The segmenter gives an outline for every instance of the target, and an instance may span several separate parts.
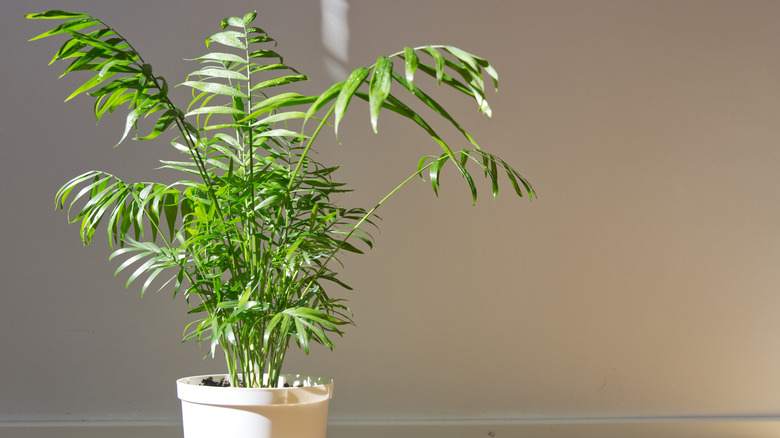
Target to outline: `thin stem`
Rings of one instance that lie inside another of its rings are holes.
[[[249,243],[251,258],[247,260],[250,264],[250,273],[254,276],[256,267],[256,245],[252,232],[255,226],[255,197],[254,172],[254,139],[253,135],[254,131],[251,121],[247,122],[248,134],[249,170],[248,181],[250,181],[250,193],[249,200],[250,204],[249,213],[247,221],[247,236]],[[246,88],[248,97],[246,108],[251,110],[252,106],[252,81],[249,46],[249,39],[246,26],[244,26],[244,38],[247,48],[245,51],[246,67],[246,75],[247,79]]]

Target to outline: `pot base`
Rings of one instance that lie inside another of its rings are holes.
[[[197,376],[177,380],[178,395],[182,402],[182,413],[185,438],[325,438],[326,434],[328,404],[332,394],[333,380],[299,375],[284,375],[288,382],[302,381],[313,386],[274,388],[240,388],[200,386],[202,380],[211,376]],[[225,376],[213,376],[216,380]]]

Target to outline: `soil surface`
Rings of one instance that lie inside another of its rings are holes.
[[[218,381],[214,380],[213,376],[202,380],[200,386],[223,387],[231,387],[230,383],[228,379],[222,378]]]
[[[209,377],[201,380],[200,386],[221,387],[231,387],[229,380],[224,378],[220,378],[217,382],[213,377]],[[283,387],[291,387],[290,383],[285,383]],[[297,387],[303,387],[303,384],[298,384]]]

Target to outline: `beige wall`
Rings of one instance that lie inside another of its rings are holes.
[[[780,410],[780,349],[774,341],[780,325],[780,205],[776,202],[780,178],[780,3],[771,1],[515,1],[350,0],[348,69],[374,62],[373,57],[416,44],[448,42],[492,59],[503,80],[498,94],[490,97],[494,120],[480,120],[471,106],[455,112],[486,149],[502,155],[531,179],[541,197],[530,203],[509,196],[509,185],[494,202],[484,184],[477,207],[471,207],[465,185],[450,172],[438,200],[423,182],[393,199],[384,212],[376,249],[364,257],[349,257],[344,277],[357,291],[349,294],[356,321],[335,352],[315,350],[309,359],[292,356],[289,370],[329,375],[338,380],[330,417],[335,421],[704,416],[775,416]],[[22,43],[45,28],[19,18],[25,12],[55,8],[91,11],[120,28],[172,83],[193,67],[179,60],[202,53],[202,41],[223,16],[260,9],[262,26],[278,39],[287,62],[316,77],[313,88],[327,86],[318,1],[259,2],[222,0],[223,8],[195,1],[62,1],[11,2],[0,5],[1,63],[0,111],[2,268],[0,421],[73,420],[175,420],[179,415],[172,382],[177,377],[222,369],[221,362],[199,360],[206,350],[178,342],[185,322],[184,304],[163,293],[139,300],[136,288],[125,291],[102,246],[81,248],[76,229],[51,209],[55,188],[78,172],[97,168],[146,179],[165,144],[126,144],[113,150],[120,117],[95,129],[86,99],[60,105],[73,82],[55,79],[60,70],[45,67],[55,42]],[[388,117],[380,121],[380,136],[371,135],[366,115],[355,112],[340,146],[324,143],[320,159],[344,162],[342,178],[358,189],[352,200],[370,205],[413,169],[419,156],[436,149],[422,134]]]

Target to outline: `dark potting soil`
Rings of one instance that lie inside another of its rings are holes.
[[[200,385],[200,386],[223,387],[231,387],[230,383],[228,379],[222,378],[218,381],[215,381],[213,377],[210,377],[203,379]]]
[[[228,379],[222,378],[221,377],[219,381],[215,381],[213,377],[209,377],[202,380],[200,386],[223,387],[231,387],[230,383]],[[283,387],[291,387],[290,383],[285,383]],[[303,384],[298,384],[297,387],[303,387]]]

